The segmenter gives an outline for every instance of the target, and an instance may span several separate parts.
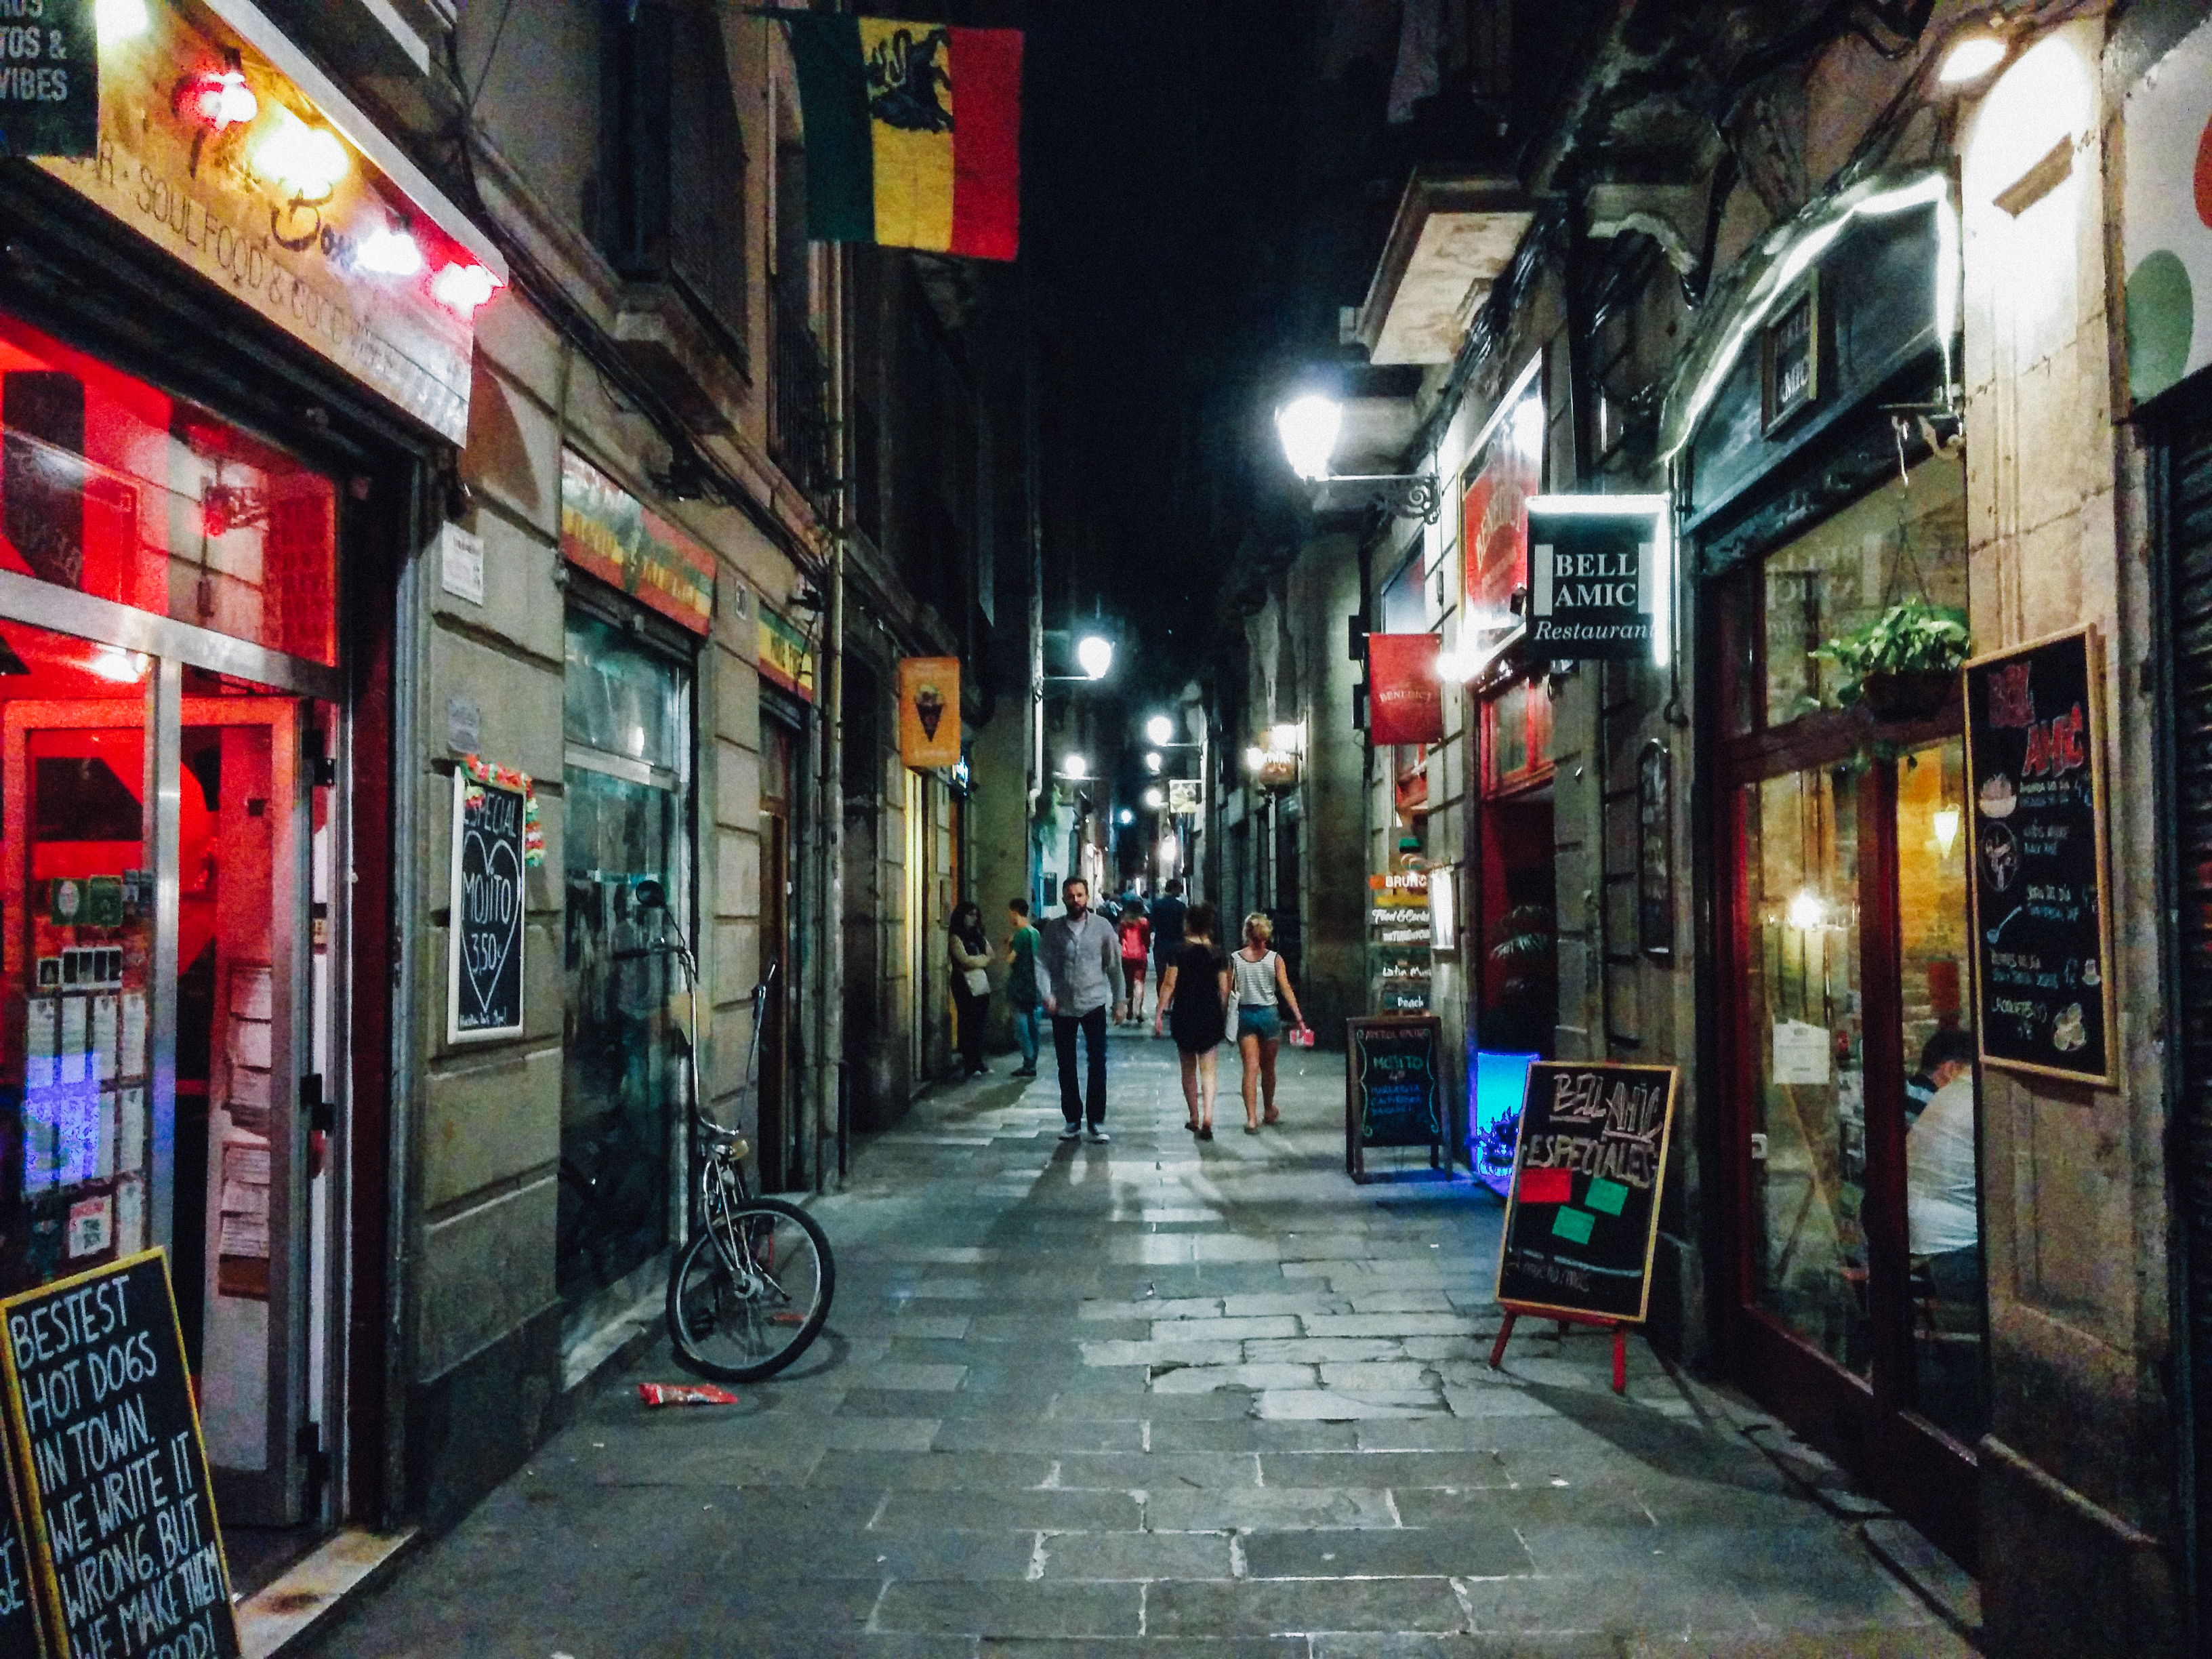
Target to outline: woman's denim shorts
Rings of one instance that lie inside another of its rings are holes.
[[[1240,1006],[1238,1019],[1238,1037],[1255,1036],[1265,1042],[1279,1042],[1282,1029],[1279,1013],[1276,1008],[1262,1005]]]

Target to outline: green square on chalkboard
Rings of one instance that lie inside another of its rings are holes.
[[[1593,1178],[1590,1182],[1583,1200],[1590,1209],[1617,1217],[1622,1213],[1628,1190],[1625,1185],[1603,1178]]]
[[[1563,1206],[1556,1215],[1553,1228],[1553,1234],[1577,1243],[1586,1243],[1591,1238],[1595,1218],[1587,1212]]]

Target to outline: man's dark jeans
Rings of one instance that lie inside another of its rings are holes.
[[[1105,1109],[1107,1019],[1108,1009],[1103,1006],[1080,1016],[1053,1015],[1053,1031],[1064,1118],[1071,1126],[1082,1122],[1087,1097],[1088,1122],[1093,1128],[1102,1126]],[[1078,1029],[1083,1036],[1088,1064],[1083,1092],[1079,1096],[1076,1081]]]

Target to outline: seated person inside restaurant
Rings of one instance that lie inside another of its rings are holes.
[[[1983,1285],[1978,1223],[1975,1078],[1977,1045],[1972,1033],[1948,1028],[1930,1036],[1922,1055],[1922,1071],[1936,1085],[1923,1110],[1912,1121],[1905,1139],[1909,1255],[1937,1331],[1978,1333]],[[1942,1351],[1931,1357],[1936,1373],[1923,1376],[1923,1390],[1962,1396],[1960,1401],[1923,1399],[1922,1408],[1949,1427],[1954,1413],[1945,1408],[1977,1395],[1970,1369],[1978,1364],[1974,1346],[1935,1336]]]

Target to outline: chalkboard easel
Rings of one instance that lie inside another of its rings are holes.
[[[8,1457],[47,1650],[62,1659],[148,1659],[189,1654],[198,1659],[238,1659],[241,1648],[188,1364],[164,1252],[156,1249],[0,1300],[0,1376],[5,1376]]]
[[[1442,1021],[1433,1015],[1358,1017],[1346,1020],[1346,1171],[1358,1183],[1372,1179],[1365,1168],[1365,1153],[1372,1148],[1427,1148],[1430,1170],[1448,1170],[1444,1128]]]
[[[1613,1388],[1625,1394],[1626,1327],[1645,1319],[1678,1075],[1674,1067],[1586,1062],[1538,1062],[1528,1069],[1508,1206],[1502,1231],[1497,1297],[1506,1316],[1489,1360],[1496,1370],[1519,1317],[1526,1316],[1609,1329],[1613,1334]]]

